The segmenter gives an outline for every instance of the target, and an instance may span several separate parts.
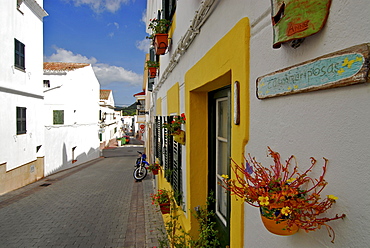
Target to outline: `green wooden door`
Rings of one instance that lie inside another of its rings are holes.
[[[217,224],[216,226],[221,243],[223,248],[224,247],[229,244],[230,234],[229,235],[230,225],[230,195],[221,187],[220,183],[222,183],[222,174],[229,175],[230,171],[230,128],[231,116],[230,112],[231,107],[230,100],[230,86],[210,93],[209,96],[209,186],[210,192],[212,192],[215,199],[211,206],[215,213],[215,220]]]

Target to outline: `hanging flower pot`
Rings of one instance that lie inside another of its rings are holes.
[[[178,130],[172,134],[174,138],[174,140],[180,144],[185,145],[185,131],[181,130]]]
[[[155,52],[156,50],[156,55],[161,55],[165,54],[166,50],[168,46],[168,34],[155,34],[154,42]]]
[[[148,67],[149,73],[149,77],[151,78],[155,78],[157,74],[157,68],[155,67]]]
[[[159,204],[160,208],[162,214],[169,214],[170,212],[170,202],[165,203]]]
[[[287,227],[287,220],[282,219],[280,220],[276,220],[270,219],[262,215],[261,214],[261,218],[264,225],[266,229],[270,232],[274,234],[283,236],[287,236],[295,234],[298,230],[299,228],[295,225],[294,225],[290,228]]]
[[[153,169],[152,171],[153,175],[157,175],[158,173],[158,169]]]

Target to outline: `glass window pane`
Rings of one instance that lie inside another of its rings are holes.
[[[228,146],[227,142],[222,141],[218,140],[217,143],[217,157],[217,174],[221,176],[223,174],[227,174],[228,172],[228,160],[229,162],[228,155]]]
[[[228,116],[228,107],[227,100],[223,100],[218,102],[218,136],[220,137],[227,138]]]
[[[226,193],[224,188],[223,188],[219,185],[217,185],[217,212],[220,214],[225,218],[227,215],[227,193]],[[219,183],[223,183],[222,182],[219,178],[218,181]]]

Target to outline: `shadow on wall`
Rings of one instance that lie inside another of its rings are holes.
[[[45,176],[47,176],[64,170],[72,168],[81,164],[97,158],[100,157],[100,149],[98,148],[90,148],[90,150],[86,153],[81,153],[76,156],[76,154],[74,154],[75,158],[68,160],[66,146],[64,142],[62,150],[62,164],[50,171],[46,174],[45,172]]]

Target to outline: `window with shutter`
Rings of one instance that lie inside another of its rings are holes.
[[[168,134],[168,130],[166,128],[162,128],[163,122],[171,123],[173,119],[173,116],[168,116],[164,117],[156,117],[156,134],[155,138],[156,142],[156,157],[161,158],[163,153],[164,163],[160,163],[164,166],[166,180],[170,183],[174,191],[175,199],[178,205],[182,205],[183,192],[182,181],[182,176],[181,151],[182,145],[173,140],[173,136]],[[163,136],[161,135],[163,130]],[[162,148],[162,143],[163,145],[163,151]]]
[[[167,20],[169,20],[171,21],[175,12],[176,8],[176,0],[162,0],[162,13],[163,13],[162,17]]]
[[[53,110],[53,124],[56,125],[63,125],[64,123],[64,110]]]
[[[25,45],[21,42],[16,39],[15,40],[15,64],[14,62],[15,67],[20,69],[25,70]]]
[[[26,108],[24,107],[18,107],[16,108],[17,128],[17,135],[20,134],[25,134],[27,132],[26,127]]]

